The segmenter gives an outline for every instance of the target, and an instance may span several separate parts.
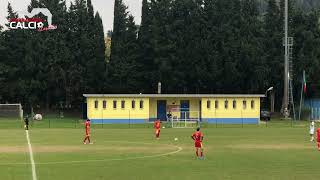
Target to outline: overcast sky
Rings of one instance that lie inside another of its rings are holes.
[[[92,0],[92,3],[95,11],[98,11],[102,18],[104,26],[104,29],[105,33],[109,30],[113,28],[113,16],[114,0]],[[3,27],[6,22],[6,21],[5,17],[7,16],[7,5],[9,1],[13,7],[14,11],[25,11],[30,3],[31,0],[0,0],[0,23]],[[141,18],[141,4],[142,0],[124,0],[124,1],[129,8],[130,13],[135,17],[135,20],[136,24],[140,24]],[[75,0],[66,0],[69,7],[69,3]]]

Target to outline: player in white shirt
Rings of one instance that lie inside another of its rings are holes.
[[[313,120],[310,124],[310,130],[309,131],[311,139],[310,140],[312,143],[314,140],[314,133],[315,127],[314,122]]]

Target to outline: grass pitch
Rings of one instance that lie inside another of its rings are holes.
[[[227,179],[238,180],[280,180],[305,179],[312,180],[318,179],[320,174],[319,170],[320,152],[316,150],[316,144],[309,142],[308,125],[301,123],[298,127],[284,126],[251,126],[243,128],[239,126],[226,126],[219,128],[209,126],[201,130],[204,134],[205,161],[196,159],[192,141],[190,137],[194,129],[173,129],[169,128],[161,129],[161,140],[154,140],[153,129],[149,125],[129,128],[125,125],[121,126],[112,126],[104,125],[104,129],[94,124],[92,131],[92,139],[95,144],[89,145],[82,144],[84,129],[80,125],[56,126],[50,129],[40,123],[39,126],[34,126],[29,130],[36,166],[37,180],[109,180],[192,180],[197,179],[210,180],[214,179],[223,180]],[[17,127],[1,128],[0,161],[0,180],[32,180],[31,167],[25,132],[18,124]],[[173,140],[177,137],[178,141]]]

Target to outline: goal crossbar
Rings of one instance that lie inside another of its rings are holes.
[[[10,104],[0,104],[0,117],[9,118],[16,118],[21,120],[22,122],[23,118],[23,112],[22,105],[18,103],[12,103]]]

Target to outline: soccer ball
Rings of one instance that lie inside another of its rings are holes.
[[[42,120],[42,115],[40,114],[35,114],[34,119],[35,120],[39,121]]]
[[[177,139],[179,138],[174,138],[175,141],[179,140]]]
[[[164,129],[165,127],[166,126],[161,127]]]

